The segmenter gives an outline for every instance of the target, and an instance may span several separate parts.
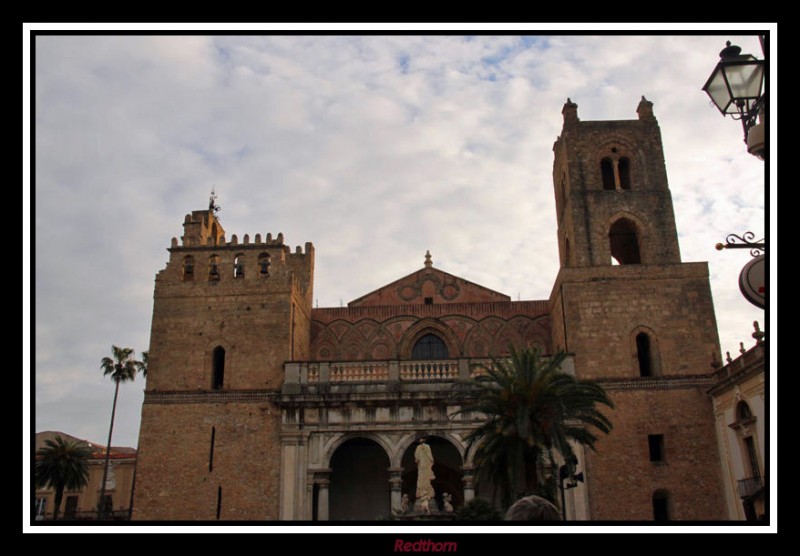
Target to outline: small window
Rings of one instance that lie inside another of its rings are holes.
[[[619,159],[618,168],[620,184],[620,189],[625,190],[631,190],[630,167],[630,163],[629,158],[623,157]]]
[[[219,256],[215,255],[211,257],[210,256],[209,260],[208,281],[217,281],[220,279],[219,268]]]
[[[183,265],[183,281],[194,281],[194,259],[191,255],[184,258]]]
[[[564,266],[570,266],[571,258],[571,254],[570,243],[569,238],[565,238],[565,257]]]
[[[431,297],[425,297],[424,300],[424,304],[428,305],[432,305],[433,303],[433,298]]]
[[[652,498],[653,516],[655,521],[669,521],[669,501],[667,491],[659,490],[653,494]]]
[[[640,374],[641,377],[648,377],[653,376],[653,368],[651,344],[650,338],[648,334],[641,332],[636,337],[637,356]]]
[[[245,268],[244,255],[239,254],[241,255],[237,255],[234,261],[234,278],[241,279],[239,278],[244,278]]]
[[[419,339],[414,346],[412,352],[412,359],[419,360],[442,359],[447,359],[449,356],[447,347],[439,337],[433,334],[426,334]]]
[[[664,438],[663,434],[656,434],[654,435],[648,435],[649,454],[651,462],[664,462]]]
[[[746,421],[752,418],[752,413],[747,403],[741,400],[737,405],[736,409],[737,413],[737,421]]]
[[[215,427],[212,426],[210,444],[209,463],[208,468],[209,472],[213,472],[213,459],[214,455],[215,435]]]
[[[760,467],[758,461],[758,456],[754,440],[752,436],[748,436],[743,439],[747,458],[747,463],[750,469],[750,477],[759,478],[761,477],[760,472]]]
[[[258,265],[259,267],[259,276],[263,278],[269,277],[270,273],[271,259],[270,255],[267,253],[263,253],[259,255]]]
[[[218,345],[213,351],[212,358],[212,389],[217,390],[222,389],[224,383],[225,349]]]
[[[609,158],[603,158],[601,161],[601,171],[603,187],[604,190],[616,190],[615,181],[614,170],[612,160]]]

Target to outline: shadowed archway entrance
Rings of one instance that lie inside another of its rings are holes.
[[[427,442],[431,448],[434,461],[433,472],[435,479],[431,482],[434,489],[437,508],[443,509],[443,494],[446,492],[452,495],[451,503],[456,510],[464,505],[464,490],[462,464],[462,459],[456,447],[447,440],[437,436],[427,436]],[[406,449],[402,459],[403,472],[402,477],[402,494],[407,494],[412,502],[416,497],[417,469],[414,459],[414,453],[417,446],[416,442]]]
[[[366,438],[352,438],[337,448],[331,459],[329,516],[330,520],[374,520],[391,515],[389,474],[390,460],[383,448],[374,441]]]

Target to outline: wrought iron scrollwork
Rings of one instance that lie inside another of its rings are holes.
[[[764,253],[766,249],[766,245],[764,239],[754,241],[755,235],[753,232],[747,231],[740,236],[735,234],[728,234],[725,244],[719,242],[716,246],[716,250],[729,249],[750,249],[751,256],[756,257]]]

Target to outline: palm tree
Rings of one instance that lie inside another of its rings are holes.
[[[149,352],[144,350],[141,355],[141,361],[134,362],[137,368],[137,371],[141,373],[143,377],[147,377],[148,364]]]
[[[53,439],[44,441],[45,445],[36,452],[35,473],[35,484],[37,488],[44,488],[48,486],[54,489],[55,493],[53,520],[57,520],[65,488],[71,491],[79,490],[88,484],[88,460],[91,456],[92,450],[82,442],[73,442],[65,441],[61,436],[57,436]]]
[[[486,374],[468,382],[469,386],[458,394],[466,402],[458,412],[479,412],[488,419],[468,436],[471,443],[480,442],[475,457],[480,476],[490,477],[506,508],[520,495],[520,482],[532,481],[534,492],[555,502],[556,486],[555,468],[557,456],[568,463],[576,458],[570,441],[593,449],[597,440],[597,431],[608,434],[614,425],[598,408],[598,404],[613,408],[613,403],[599,384],[589,381],[579,380],[559,369],[567,356],[563,352],[544,358],[537,349],[526,348],[520,351],[510,347],[509,359],[493,359],[491,366],[484,367]]]
[[[98,517],[102,518],[106,511],[105,492],[109,463],[112,437],[119,386],[121,382],[133,381],[138,370],[143,363],[133,359],[134,350],[130,348],[123,348],[112,346],[113,359],[109,357],[104,357],[101,362],[104,376],[110,376],[115,382],[115,391],[110,425],[104,465],[104,470],[98,506]]]

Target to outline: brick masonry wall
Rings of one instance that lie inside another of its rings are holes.
[[[685,381],[705,376],[710,386],[712,353],[719,353],[716,325],[707,274],[707,265],[701,262],[676,265],[632,265],[560,270],[552,295],[554,341],[575,355],[575,368],[579,378],[605,381],[617,408],[609,413],[615,430],[600,439],[597,453],[588,453],[586,467],[591,520],[651,520],[653,516],[652,496],[657,489],[668,493],[670,520],[716,520],[726,518],[712,408],[706,386],[694,387]],[[656,377],[641,379],[635,337],[640,329],[653,333],[653,346],[659,361]],[[647,437],[651,434],[664,434],[664,463],[650,463]]]
[[[280,456],[280,411],[268,401],[247,403],[209,403],[180,404],[144,403],[143,410],[133,520],[216,520],[219,486],[222,490],[220,520],[278,520]],[[209,472],[212,426],[214,430],[213,466]]]
[[[702,388],[667,390],[660,389],[615,391],[610,392],[617,408],[607,412],[614,425],[612,433],[599,439],[596,453],[587,450],[586,481],[589,493],[591,520],[605,520],[647,521],[653,519],[652,495],[658,490],[667,491],[669,520],[722,520],[727,518],[722,491],[722,482],[710,400]],[[663,462],[650,462],[648,435],[664,434]]]
[[[687,263],[680,265],[635,265],[561,270],[551,297],[555,327],[566,339],[557,339],[565,344],[568,351],[575,354],[575,365],[581,377],[591,379],[639,376],[635,339],[636,332],[644,327],[654,334],[654,347],[660,357],[660,375],[694,375],[710,373],[712,357],[720,352],[706,263]]]

